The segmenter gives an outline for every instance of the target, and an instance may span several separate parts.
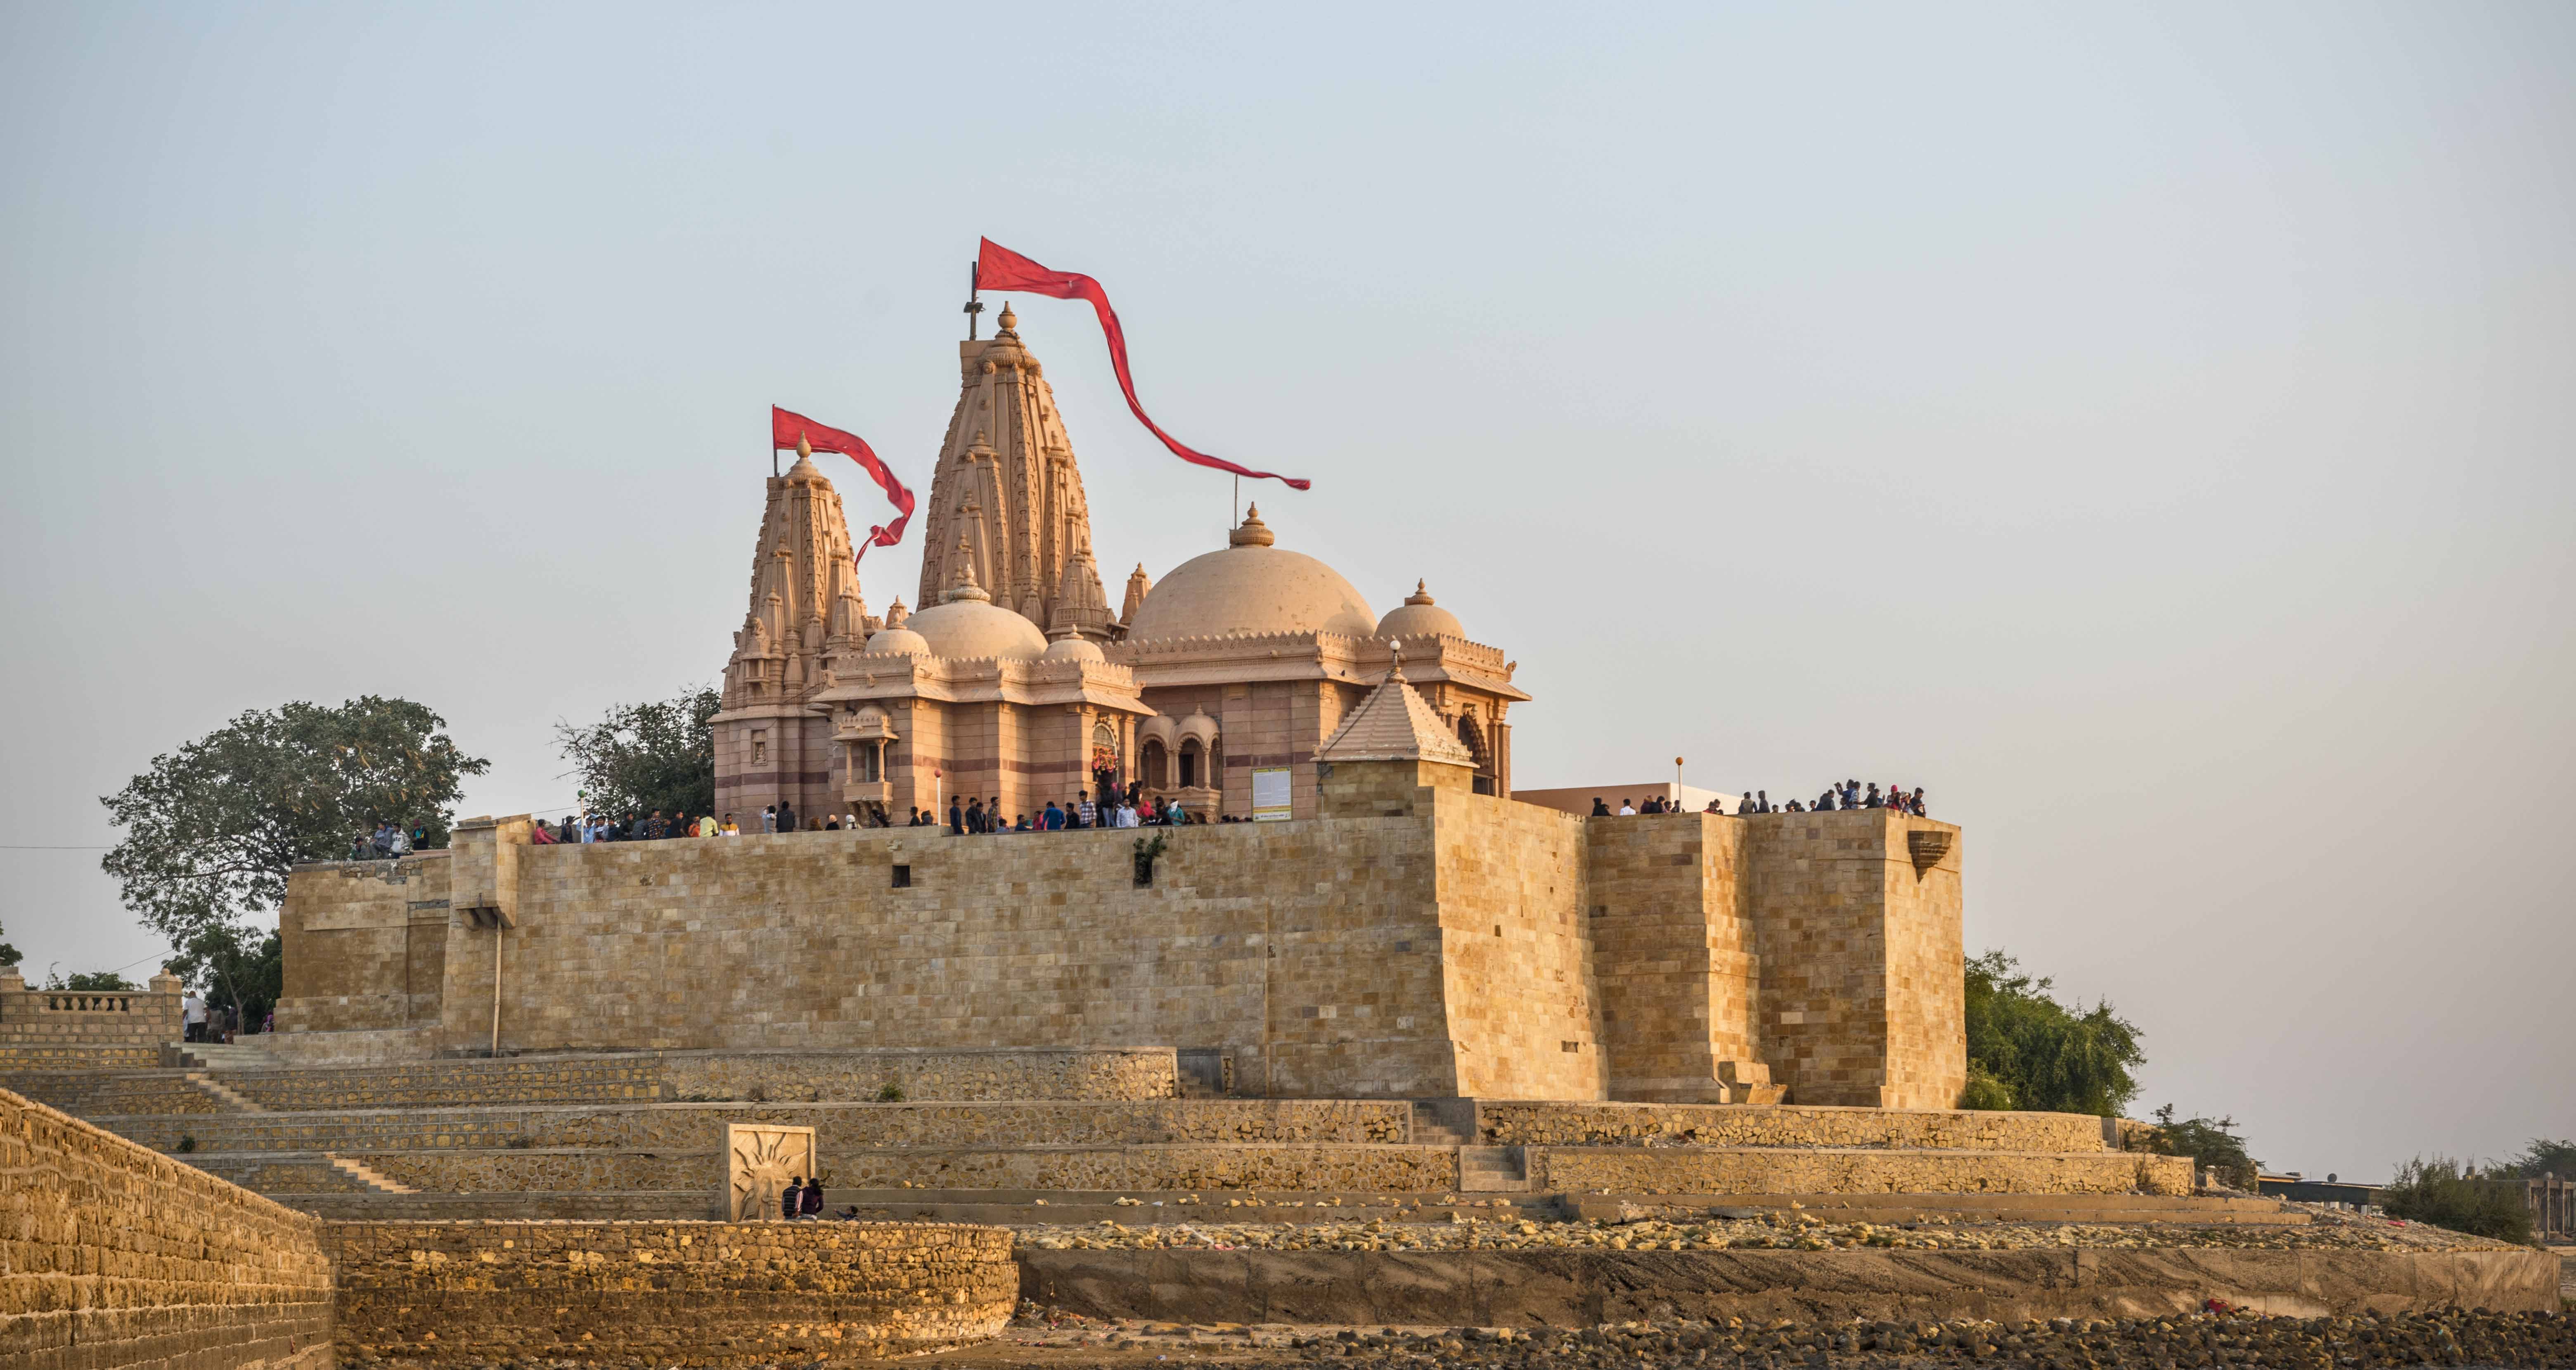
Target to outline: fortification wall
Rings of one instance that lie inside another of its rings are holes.
[[[908,1353],[990,1339],[1007,1322],[1019,1285],[1007,1229],[916,1223],[766,1223],[562,1221],[474,1221],[457,1223],[343,1222],[325,1229],[339,1273],[339,1346],[352,1359],[398,1348],[404,1364],[427,1367],[552,1359],[733,1364]]]
[[[0,1071],[141,1069],[159,1065],[161,1045],[181,1039],[183,1008],[180,982],[165,973],[154,976],[148,990],[110,991],[71,991],[28,988],[15,968],[0,966]]]
[[[2103,1150],[2100,1120],[2090,1115],[1963,1110],[1913,1111],[1797,1106],[1759,1107],[1633,1103],[1576,1103],[1479,1100],[1475,1108],[1479,1140],[1492,1145],[1611,1146],[1691,1145],[1741,1147],[1869,1147],[2058,1152]]]
[[[1907,834],[1957,830],[1885,812],[1590,819],[1414,781],[1438,767],[1346,762],[1322,785],[1364,815],[1170,830],[1151,885],[1135,885],[1132,832],[960,838],[921,828],[516,849],[508,862],[484,862],[481,850],[512,825],[459,825],[459,856],[299,868],[281,919],[288,973],[279,1050],[313,1034],[466,1054],[491,1045],[496,950],[503,1051],[1021,1050],[1040,1042],[1200,1051],[1223,1058],[1240,1093],[1295,1097],[1709,1098],[1731,1063],[1763,1064],[1797,1103],[1946,1109],[1964,1082],[1956,851],[1918,874]],[[791,1067],[710,1060],[680,1097],[799,1097]],[[490,865],[496,902],[517,924],[497,933],[448,908],[450,884]],[[1049,1068],[996,1067],[989,1097],[1046,1097]],[[849,1097],[854,1077],[802,1097]]]
[[[227,1367],[327,1370],[331,1363],[331,1271],[317,1221],[13,1093],[0,1090],[0,1234],[5,1234],[5,1262],[0,1262],[0,1363],[40,1370],[106,1370],[107,1366],[218,1370]]]

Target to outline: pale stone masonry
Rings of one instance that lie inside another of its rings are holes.
[[[1464,765],[1393,755],[1371,726],[1362,759],[1318,764],[1323,817],[1172,829],[1151,884],[1138,885],[1131,832],[952,838],[938,829],[897,829],[583,846],[524,846],[523,822],[461,823],[452,854],[298,868],[281,919],[288,980],[277,1018],[286,1034],[420,1029],[423,1051],[471,1052],[490,1045],[497,936],[503,1050],[1007,1048],[1053,1043],[1210,1050],[1230,1060],[1238,1092],[1282,1096],[1742,1101],[1766,1085],[1798,1103],[1945,1109],[1963,1082],[1956,828],[1887,811],[1589,819],[1470,792]],[[1392,680],[1385,719],[1424,720]],[[426,921],[460,883],[476,903]],[[1944,837],[1938,859],[1920,865],[1916,833]]]

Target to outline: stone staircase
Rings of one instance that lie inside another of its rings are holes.
[[[1459,1186],[1463,1191],[1478,1192],[1527,1191],[1531,1185],[1524,1148],[1515,1146],[1463,1146],[1458,1149]]]
[[[213,1080],[203,1073],[190,1073],[185,1078],[190,1085],[215,1100],[226,1109],[233,1112],[255,1114],[267,1111],[228,1087]]]
[[[396,1182],[357,1160],[325,1152],[324,1157],[332,1167],[356,1179],[377,1193],[406,1195],[419,1193],[416,1189]]]

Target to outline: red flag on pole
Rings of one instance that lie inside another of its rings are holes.
[[[854,565],[868,547],[897,545],[915,506],[914,494],[897,479],[862,438],[773,405],[773,448],[792,451],[802,439],[812,450],[837,452],[855,460],[874,479],[898,513],[890,525],[872,526],[867,538],[857,540],[853,550]]]
[[[1197,451],[1178,442],[1153,422],[1141,406],[1132,382],[1122,328],[1105,292],[1094,279],[1077,273],[1057,272],[982,238],[976,283],[977,289],[1026,291],[1053,298],[1086,300],[1093,306],[1105,335],[1116,376],[1133,414],[1171,451],[1185,461],[1247,477],[1276,479],[1301,492],[1310,488],[1309,480],[1258,471]]]

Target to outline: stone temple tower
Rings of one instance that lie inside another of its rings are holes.
[[[1092,554],[1087,502],[1069,438],[1041,367],[1016,333],[1016,316],[1006,303],[993,339],[960,343],[961,393],[947,431],[925,508],[918,604],[936,604],[957,579],[961,560],[1000,607],[1016,611],[1053,637],[1108,638],[1115,624]]]
[[[812,703],[881,624],[869,616],[859,591],[850,538],[838,494],[807,454],[801,454],[790,471],[767,480],[767,501],[751,570],[748,610],[725,668],[721,711],[714,718],[717,812],[733,812],[746,831],[758,831],[760,809],[785,799],[801,814],[822,814],[838,797],[828,706]]]

